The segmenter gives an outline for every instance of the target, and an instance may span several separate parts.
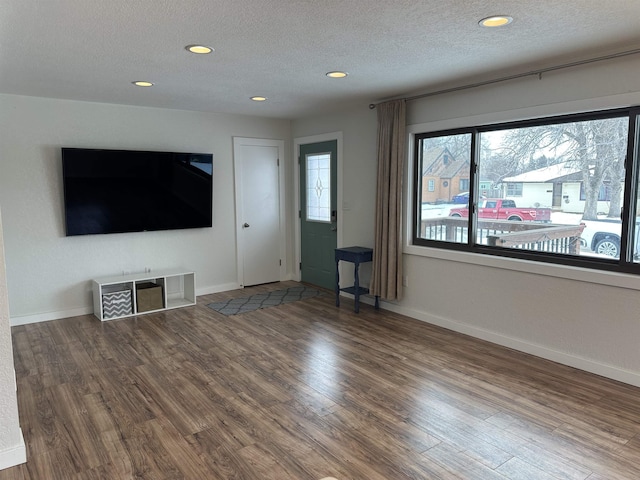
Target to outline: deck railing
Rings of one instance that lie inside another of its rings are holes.
[[[585,225],[562,225],[515,221],[478,220],[476,243],[493,246],[576,255],[580,255],[580,238]],[[438,218],[426,219],[421,222],[421,238],[460,243],[466,243],[468,236],[468,223],[467,219],[451,217],[442,217]]]

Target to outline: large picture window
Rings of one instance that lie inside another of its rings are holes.
[[[640,222],[636,222],[638,179],[637,152],[638,110],[631,108],[440,132],[415,135],[414,203],[415,207],[413,244],[621,271],[635,271],[640,251],[636,246],[636,230],[640,229]],[[467,187],[465,192],[441,188],[432,193],[426,187],[431,179],[439,180],[435,185],[443,185],[445,178],[452,186]]]

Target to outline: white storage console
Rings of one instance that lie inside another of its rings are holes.
[[[195,285],[195,273],[179,269],[113,276],[98,278],[93,280],[93,292],[94,314],[102,321],[155,312],[196,304]]]

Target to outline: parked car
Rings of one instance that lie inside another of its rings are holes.
[[[617,258],[619,258],[621,244],[620,239],[622,224],[620,221],[614,220],[606,221],[608,220],[583,220],[582,222],[585,226],[581,238],[581,243],[595,253]]]
[[[469,192],[464,192],[454,196],[452,199],[452,203],[457,204],[468,204],[469,202]]]
[[[452,199],[452,203],[457,204],[464,204],[468,206],[470,193],[468,192],[464,192],[454,196]],[[486,196],[480,196],[481,199],[486,199]]]
[[[478,217],[485,219],[505,220],[516,221],[527,221],[550,222],[551,216],[551,208],[517,207],[515,201],[511,199],[483,199],[478,202]],[[461,208],[455,208],[450,210],[450,216],[467,218],[469,214],[468,206]]]
[[[595,253],[616,258],[620,258],[621,246],[621,242],[622,222],[617,219],[603,219],[599,220],[582,220],[581,223],[585,225],[581,238],[581,245],[588,248]],[[634,249],[634,258],[640,258],[640,246],[638,244],[640,229],[640,219],[636,219]]]

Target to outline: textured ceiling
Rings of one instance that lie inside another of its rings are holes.
[[[508,1],[464,0],[391,0],[386,2],[365,0],[2,0],[0,12],[0,93],[192,110],[245,114],[283,118],[297,118],[353,104],[366,104],[401,95],[409,95],[640,47],[640,0],[520,0]],[[513,16],[515,22],[501,29],[479,28],[477,21],[494,13]],[[211,55],[192,55],[183,48],[189,44],[205,44],[216,48]],[[325,72],[342,69],[350,73],[345,80],[328,79]],[[152,88],[133,87],[133,80],[146,80],[156,83]],[[251,95],[266,95],[268,102],[250,102]]]

